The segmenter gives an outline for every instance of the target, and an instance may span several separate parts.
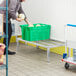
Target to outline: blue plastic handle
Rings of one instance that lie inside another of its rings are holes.
[[[76,27],[76,25],[71,24],[67,24],[67,26]]]

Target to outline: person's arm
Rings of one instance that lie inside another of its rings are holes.
[[[23,10],[22,7],[21,3],[20,2],[20,7],[18,11],[18,14],[24,14],[25,15],[25,19],[27,19],[26,15]]]
[[[33,24],[30,22],[29,21],[27,18],[23,20],[25,20],[25,22],[30,26],[28,27],[33,27]]]
[[[20,7],[18,13],[20,14],[24,14],[25,16],[24,22],[25,21],[29,26],[33,26],[32,25],[27,18],[26,15],[23,10],[22,7],[21,3],[20,2]]]
[[[27,18],[25,18],[24,21],[28,24],[30,25],[31,24]]]
[[[15,10],[16,10],[17,2],[17,0],[10,0],[10,2],[8,8],[8,13],[9,17],[10,17],[15,20],[19,21],[23,21],[19,18],[17,18]]]
[[[10,0],[10,2],[8,8],[8,14],[12,19],[16,19],[17,17],[15,11],[17,3],[17,0]]]

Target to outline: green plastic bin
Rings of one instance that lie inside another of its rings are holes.
[[[36,41],[43,40],[50,39],[50,35],[51,25],[44,24],[38,23],[36,24],[32,24],[35,26],[33,27],[28,27],[28,24],[24,25],[20,25],[22,33],[22,38],[23,40],[32,41]],[[37,26],[35,25],[39,25],[38,24],[42,26]]]

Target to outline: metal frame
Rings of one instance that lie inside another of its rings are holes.
[[[6,27],[7,25],[6,30],[6,76],[8,76],[8,0],[6,0]]]
[[[67,25],[69,24],[65,25],[65,53],[67,53],[68,50],[68,52],[68,57],[64,59],[61,60],[64,61],[64,62],[76,65],[76,61],[73,60],[73,57],[71,57],[71,48],[75,48],[76,50],[75,44],[76,46],[76,43],[69,40],[67,40],[67,37],[68,33],[67,35],[68,30],[67,27],[75,27],[76,29],[76,25],[69,25],[71,24]],[[67,51],[67,47],[68,49]],[[69,42],[69,43],[68,44],[68,42]]]
[[[50,48],[61,47],[59,46],[64,46],[64,44],[63,43],[59,43],[54,41],[48,40],[50,41],[47,40],[39,41],[34,42],[36,41],[33,42],[24,40],[21,39],[23,38],[18,38],[16,39],[17,45],[17,51],[19,48],[19,41],[22,41],[26,43],[24,44],[30,43],[36,45],[37,50],[39,46],[46,48],[47,48],[47,61],[50,62]],[[49,43],[48,44],[49,41],[51,42]]]
[[[4,69],[5,66],[6,70],[6,76],[8,76],[8,0],[6,0],[6,7],[0,7],[0,10],[6,10],[6,27],[7,25],[6,30],[6,37],[5,35],[6,39],[6,65],[4,65],[0,66]]]

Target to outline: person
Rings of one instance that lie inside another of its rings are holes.
[[[24,20],[20,18],[19,19],[16,15],[17,11],[18,13],[19,14],[24,14],[25,15],[25,19],[24,19],[25,20],[27,24],[29,24],[30,27],[31,25],[31,24],[28,20],[22,8],[21,2],[24,2],[26,0],[8,0],[8,47],[9,47],[11,35],[12,35],[12,30],[11,23],[11,19],[14,20],[18,21],[19,22],[23,21]],[[6,11],[2,11],[0,12],[4,14],[3,28],[5,35],[6,33],[6,26],[7,28],[6,23]],[[11,52],[9,49],[8,51],[8,55],[13,55],[17,53],[15,52]],[[6,1],[4,0],[1,4],[1,6],[6,6]],[[6,39],[5,37],[3,42],[6,46]],[[6,54],[6,50],[5,48],[4,54]]]

